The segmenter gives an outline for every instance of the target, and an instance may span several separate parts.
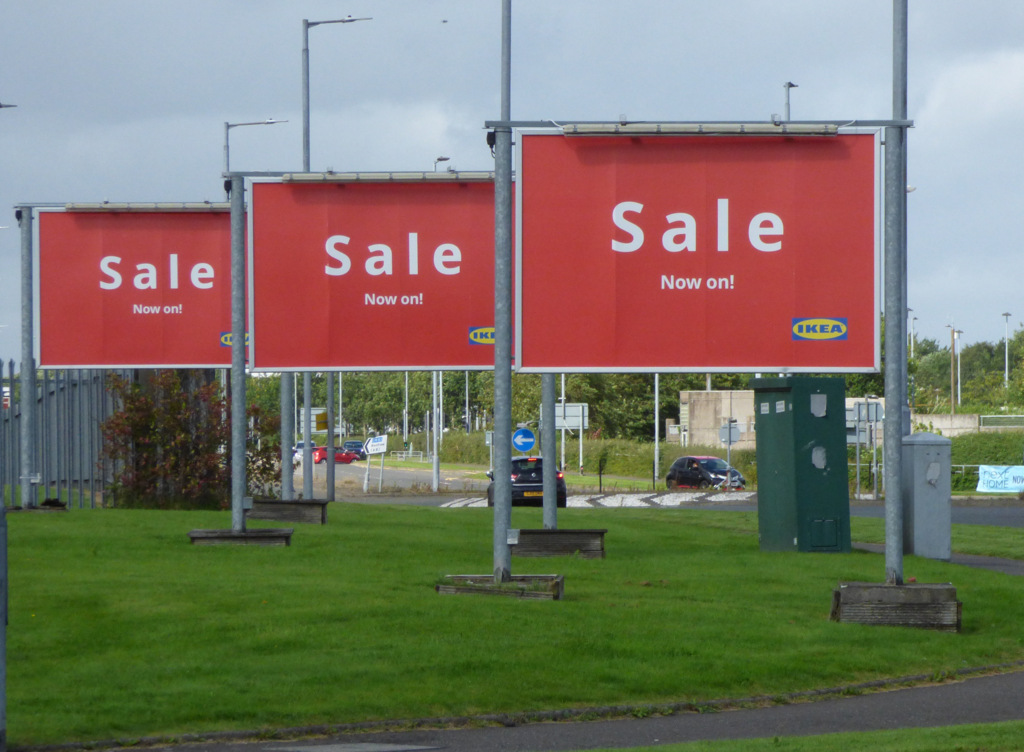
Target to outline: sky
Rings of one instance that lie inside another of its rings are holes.
[[[483,123],[500,118],[501,0],[187,0],[159,3],[134,0],[8,0],[0,9],[0,103],[18,105],[0,110],[0,253],[0,359],[21,359],[20,234],[14,215],[15,205],[76,202],[223,201],[224,124],[274,119],[288,123],[231,129],[230,157],[233,170],[300,171],[302,162],[301,93],[302,20],[373,19],[310,29],[311,167],[313,171],[431,171],[440,155],[456,170],[493,170]],[[766,121],[785,110],[785,83],[790,81],[791,120],[884,120],[892,118],[892,0],[723,0],[713,3],[684,0],[512,0],[511,114],[514,120]],[[908,300],[915,334],[949,344],[951,326],[963,331],[963,342],[1001,342],[1007,322],[1011,334],[1024,323],[1024,254],[1024,3],[1017,0],[909,0],[908,152]]]

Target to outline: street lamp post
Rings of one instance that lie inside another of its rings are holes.
[[[352,23],[357,21],[372,20],[371,18],[348,18],[342,19],[319,21],[302,20],[303,41],[302,54],[302,89],[303,171],[308,173],[310,169],[310,97],[309,74],[309,29],[318,25]],[[303,469],[303,489],[306,498],[313,498],[311,458],[310,395],[312,390],[311,373],[304,371],[303,378],[305,416],[303,427],[304,446]],[[329,499],[333,499],[334,475],[333,426],[329,426],[327,445],[328,449],[327,482]],[[333,393],[334,381],[333,372],[328,371],[326,375],[326,388],[329,393]],[[339,414],[344,409],[339,398]]]
[[[229,133],[232,128],[246,126],[271,125],[289,122],[286,120],[277,120],[273,118],[268,118],[262,121],[234,123],[224,122],[224,174],[230,173],[229,148]]]
[[[961,373],[961,356],[962,346],[960,343],[960,337],[963,333],[963,330],[955,330],[956,350],[956,361],[957,397],[956,399],[958,407],[961,403],[961,388],[962,384]]]
[[[310,172],[310,129],[309,84],[309,29],[316,26],[330,24],[341,24],[372,20],[372,18],[355,18],[349,17],[344,19],[320,21],[310,21],[306,19],[302,20],[303,37],[302,60],[302,102],[303,124],[303,172]]]
[[[1002,315],[1004,318],[1004,388],[1008,388],[1009,374],[1008,339],[1008,320],[1011,314],[1005,311]]]
[[[956,348],[956,329],[954,325],[946,325],[951,331],[950,362],[950,411],[951,415],[955,413],[955,392],[956,372],[955,368]]]
[[[446,156],[438,156],[434,161],[433,168],[436,173],[437,164],[440,162],[446,162],[450,160],[450,157]]]
[[[785,102],[784,119],[788,122],[790,119],[790,92],[792,88],[796,88],[799,86],[792,82],[787,81],[783,86],[785,90]]]

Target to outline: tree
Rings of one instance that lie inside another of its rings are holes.
[[[219,385],[194,370],[162,370],[147,373],[145,380],[134,382],[115,375],[111,377],[109,389],[120,407],[103,425],[104,457],[113,463],[115,476],[112,490],[120,505],[133,506],[227,508],[230,502],[230,402],[222,395]],[[280,420],[254,406],[248,411],[251,425],[247,451],[247,479],[251,493],[266,493],[275,482],[280,451]]]

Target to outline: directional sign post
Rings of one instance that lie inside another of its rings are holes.
[[[382,490],[382,484],[384,457],[387,447],[388,434],[382,434],[368,439],[364,444],[364,450],[367,455],[367,461],[363,487],[364,494],[368,491],[369,484],[370,460],[371,456],[377,454],[381,455],[381,462],[378,492]]]
[[[536,440],[534,433],[528,428],[523,427],[516,430],[512,436],[512,443],[514,448],[522,453],[527,453],[535,446]]]

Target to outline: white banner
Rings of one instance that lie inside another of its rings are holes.
[[[979,466],[979,480],[977,488],[977,492],[996,493],[1019,493],[1024,491],[1024,466],[983,466]]]

